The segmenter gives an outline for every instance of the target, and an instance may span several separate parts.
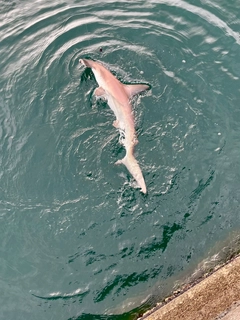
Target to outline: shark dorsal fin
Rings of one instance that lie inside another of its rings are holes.
[[[133,96],[138,94],[142,92],[150,89],[150,86],[146,84],[124,84],[124,88],[129,98],[133,97]]]

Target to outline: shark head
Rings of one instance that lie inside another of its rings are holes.
[[[89,68],[91,68],[97,82],[98,82],[99,86],[104,86],[104,84],[110,73],[102,64],[93,60],[84,58],[79,60],[80,63]]]

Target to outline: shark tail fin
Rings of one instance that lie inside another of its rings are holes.
[[[145,194],[147,193],[147,190],[144,178],[142,174],[142,172],[139,165],[137,161],[133,155],[129,155],[127,154],[123,159],[119,160],[115,163],[116,165],[123,164],[124,164],[133,177],[136,181],[141,190],[139,190]]]

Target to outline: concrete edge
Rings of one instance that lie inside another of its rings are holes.
[[[240,257],[239,255],[234,258],[223,265],[216,267],[212,272],[205,275],[205,276],[194,283],[185,285],[170,296],[164,300],[164,302],[159,304],[154,308],[146,313],[139,319],[143,320],[191,320],[195,319],[202,320],[214,320],[221,314],[226,313],[229,308],[236,302],[240,300]]]

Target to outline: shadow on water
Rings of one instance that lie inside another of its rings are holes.
[[[83,72],[81,73],[80,80],[81,84],[83,82],[87,82],[89,80],[95,80],[95,78],[91,68],[85,68]]]

